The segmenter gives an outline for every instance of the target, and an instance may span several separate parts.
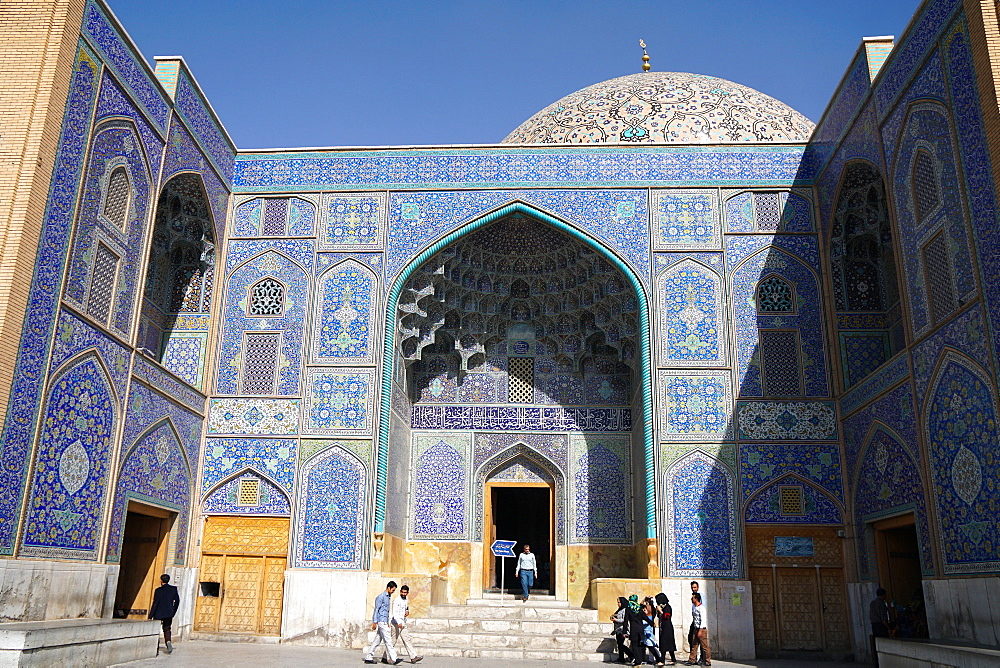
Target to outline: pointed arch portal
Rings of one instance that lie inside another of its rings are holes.
[[[433,243],[408,263],[394,280],[386,304],[385,333],[375,495],[375,532],[385,532],[387,470],[394,369],[397,355],[396,342],[400,327],[397,317],[404,288],[408,285],[416,272],[435,256],[462,238],[504,218],[520,216],[558,231],[584,245],[628,281],[621,289],[634,295],[636,316],[635,331],[630,335],[635,342],[633,350],[625,350],[623,345],[618,351],[623,357],[630,355],[633,362],[633,377],[641,395],[641,416],[635,416],[633,420],[641,420],[642,446],[644,462],[645,514],[646,537],[654,540],[656,535],[655,466],[653,452],[651,374],[650,366],[649,307],[645,289],[632,268],[600,242],[574,226],[521,202],[512,202],[462,226]],[[485,300],[463,325],[477,331],[489,325],[494,304]],[[532,276],[528,276],[521,284],[509,286],[510,308],[514,310],[519,299],[534,297]],[[607,336],[599,344],[615,348],[617,332],[614,323],[595,323]],[[560,354],[565,352],[568,364],[578,365],[581,361],[574,353],[572,335],[562,338]],[[456,341],[455,347],[464,365],[477,353],[476,344],[468,350],[463,349],[464,342]],[[547,318],[550,314],[546,298],[525,309],[538,307],[540,318]],[[579,307],[579,295],[566,295],[562,309]],[[515,322],[529,320],[535,316],[513,313],[510,320]],[[552,330],[558,333],[562,322],[558,317],[550,317]]]

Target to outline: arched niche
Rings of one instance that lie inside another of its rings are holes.
[[[311,457],[302,468],[299,478],[297,504],[294,520],[295,542],[293,556],[295,566],[340,569],[359,569],[363,567],[367,542],[364,536],[364,521],[368,495],[368,481],[365,467],[354,455],[339,447],[333,446]]]

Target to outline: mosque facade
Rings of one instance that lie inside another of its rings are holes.
[[[532,543],[541,563],[538,593],[601,611],[620,593],[666,591],[681,609],[691,579],[706,590],[723,655],[739,658],[800,650],[868,656],[867,604],[878,585],[909,615],[912,633],[997,645],[998,618],[969,609],[995,595],[1000,556],[997,378],[1000,283],[997,189],[1000,174],[999,29],[994,2],[925,0],[901,38],[865,38],[818,124],[764,93],[707,75],[646,71],[595,84],[543,108],[495,146],[238,150],[180,57],[163,57],[151,68],[101,0],[39,0],[0,6],[5,118],[0,206],[7,220],[0,283],[0,452],[0,619],[19,620],[146,615],[154,576],[168,571],[182,589],[182,632],[243,634],[349,645],[387,577],[404,577],[427,601],[463,603],[498,590],[501,567],[488,548],[498,538]]]

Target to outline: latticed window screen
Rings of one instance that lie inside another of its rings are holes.
[[[789,516],[803,515],[805,511],[805,506],[802,486],[779,486],[779,514]]]
[[[759,353],[764,396],[802,396],[797,332],[793,331],[773,330],[760,330]]]
[[[264,206],[263,219],[261,225],[261,234],[265,236],[282,236],[286,234],[287,212],[289,198],[269,198],[264,200]]]
[[[923,255],[928,304],[933,322],[937,323],[949,315],[956,308],[956,300],[952,280],[952,273],[949,256],[948,242],[945,233],[938,233],[924,248]]]
[[[255,284],[251,287],[248,308],[248,316],[279,316],[283,313],[284,299],[284,285],[272,278],[265,278]]]
[[[754,203],[755,219],[758,230],[763,231],[778,231],[780,226],[781,218],[781,205],[779,193],[773,192],[764,192],[762,193],[754,193],[753,197]]]
[[[533,392],[534,358],[509,358],[508,363],[509,374],[508,389],[508,402],[513,403],[533,403]]]
[[[258,506],[260,503],[260,480],[253,478],[240,479],[237,496],[237,505],[242,506]]]
[[[110,176],[104,202],[103,215],[114,224],[120,228],[124,228],[126,222],[128,210],[130,190],[129,178],[125,168],[120,166],[113,170]]]
[[[793,298],[793,293],[790,285],[778,276],[770,276],[759,282],[757,290],[757,310],[762,313],[789,313],[794,311]]]
[[[280,333],[246,333],[244,341],[243,378],[243,393],[250,395],[270,395],[274,393],[279,351]]]
[[[114,285],[119,258],[115,253],[102,243],[98,242],[87,305],[87,313],[103,324],[107,324],[114,293]]]
[[[913,164],[912,187],[917,218],[920,222],[937,206],[940,196],[935,172],[934,159],[927,150],[918,150]]]

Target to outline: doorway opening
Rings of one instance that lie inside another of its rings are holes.
[[[873,523],[880,586],[886,588],[889,603],[896,616],[897,637],[928,638],[928,632],[923,595],[919,545],[915,519],[911,513]]]
[[[119,575],[114,608],[114,616],[120,618],[146,619],[152,601],[154,590],[159,584],[159,577],[164,571],[167,559],[167,540],[177,513],[129,500],[124,530]]]
[[[538,571],[531,593],[542,595],[553,595],[555,591],[552,572],[554,559],[554,488],[546,483],[486,483],[486,534],[489,540],[484,544],[487,563],[484,568],[485,582],[485,591],[520,594],[520,581],[515,575],[517,560],[508,558],[502,566],[500,557],[494,557],[488,547],[496,540],[515,540],[516,544],[513,549],[519,555],[527,543],[535,555]],[[506,580],[501,583],[501,574]]]

